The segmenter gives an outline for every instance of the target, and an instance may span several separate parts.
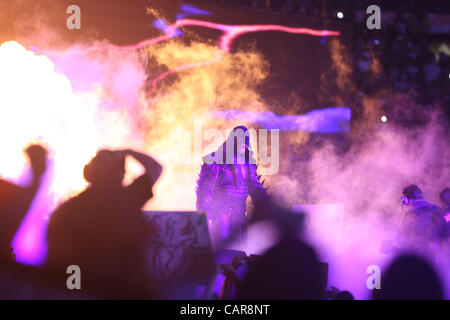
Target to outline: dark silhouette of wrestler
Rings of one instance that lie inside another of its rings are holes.
[[[46,169],[47,152],[41,145],[30,145],[25,151],[31,164],[32,174],[31,184],[26,187],[21,187],[4,180],[0,180],[0,263],[8,263],[15,260],[11,247],[11,243],[16,232],[28,211],[41,183],[41,179]]]
[[[148,285],[145,267],[146,237],[145,222],[140,210],[152,196],[152,187],[162,173],[162,167],[152,158],[144,154],[130,150],[118,151],[102,150],[84,167],[84,177],[89,183],[88,188],[80,194],[72,198],[60,206],[51,217],[47,236],[49,247],[47,269],[53,273],[55,280],[67,278],[66,269],[69,265],[78,265],[81,270],[81,285],[83,290],[92,296],[102,298],[146,298]],[[122,184],[125,172],[125,156],[133,156],[145,169],[145,173],[128,186]],[[66,280],[62,280],[62,285],[65,285]]]
[[[249,132],[245,126],[239,126],[234,128],[228,138],[218,150],[204,157],[203,162],[197,183],[197,200],[196,204],[197,210],[205,212],[209,223],[213,246],[218,249],[230,236],[235,235],[243,241],[247,221],[246,212],[246,201],[249,195],[253,201],[259,198],[267,197],[267,191],[264,187],[257,172],[257,165],[251,150]]]

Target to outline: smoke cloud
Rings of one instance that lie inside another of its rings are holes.
[[[238,125],[253,127],[251,123],[212,119],[211,112],[231,109],[256,112],[280,110],[280,106],[266,105],[258,89],[270,73],[270,62],[250,44],[217,59],[217,45],[193,36],[188,41],[181,37],[139,50],[93,50],[106,42],[84,42],[74,46],[58,36],[54,29],[43,27],[41,15],[36,21],[40,28],[39,43],[32,43],[40,49],[34,53],[15,43],[3,44],[0,48],[0,61],[14,61],[0,75],[1,137],[12,137],[0,140],[3,153],[0,169],[1,176],[18,182],[26,170],[20,148],[34,141],[43,141],[51,150],[52,171],[49,175],[48,189],[37,200],[48,205],[35,205],[16,236],[15,245],[19,261],[26,263],[40,263],[45,255],[42,246],[46,218],[58,203],[82,190],[86,185],[82,178],[82,166],[101,148],[134,148],[151,154],[164,165],[164,172],[154,191],[155,196],[145,208],[153,210],[193,210],[195,206],[195,181],[200,168],[202,156],[218,147],[221,142],[204,141],[206,149],[197,154],[193,144],[195,124],[200,123],[204,129],[226,130]],[[439,193],[450,182],[449,130],[440,120],[440,114],[428,111],[415,103],[413,95],[395,95],[387,89],[370,96],[359,94],[352,77],[352,62],[345,48],[337,39],[329,44],[332,67],[329,73],[323,73],[321,86],[324,99],[340,106],[353,99],[362,105],[350,132],[337,135],[316,135],[305,132],[280,132],[280,174],[264,177],[274,196],[287,205],[310,204],[337,204],[335,211],[324,211],[310,218],[309,238],[319,249],[323,260],[330,263],[330,284],[352,291],[357,298],[367,298],[366,268],[371,265],[383,266],[392,257],[380,252],[382,241],[392,239],[402,213],[399,198],[404,186],[414,183],[421,187],[427,200],[437,203]],[[387,108],[393,118],[417,117],[423,122],[420,126],[408,127],[392,122],[382,123],[379,119],[383,108]],[[183,65],[198,65],[198,67],[180,71],[155,84],[153,80],[163,73]],[[300,97],[291,105],[284,107],[283,114],[291,114],[295,110],[305,110]],[[127,182],[139,173],[139,166],[132,162],[128,169]],[[26,37],[17,41],[31,46],[32,39]],[[160,18],[160,12],[150,7],[149,12]]]

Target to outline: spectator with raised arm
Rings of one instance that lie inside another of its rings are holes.
[[[149,156],[132,150],[113,151],[109,150],[100,150],[97,154],[84,168],[84,177],[90,183],[86,190],[61,205],[52,215],[48,231],[49,250],[47,267],[56,279],[65,279],[67,265],[79,265],[82,275],[82,290],[95,297],[104,298],[147,298],[147,284],[145,262],[146,231],[141,210],[145,203],[153,196],[152,188],[162,172],[162,166]],[[125,172],[125,160],[128,155],[134,158],[145,168],[145,173],[127,186],[122,185]],[[65,286],[65,280],[60,283]]]

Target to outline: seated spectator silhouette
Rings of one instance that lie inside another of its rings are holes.
[[[274,299],[289,300],[322,299],[324,294],[322,286],[323,280],[320,273],[319,262],[313,248],[306,244],[294,239],[284,239],[270,249],[250,265],[247,274],[244,278],[237,293],[237,299],[241,300],[269,300]]]
[[[277,204],[275,200],[270,198],[260,198],[255,201],[249,223],[251,224],[262,221],[270,222],[278,229],[278,233],[282,236],[278,243],[268,250],[261,256],[256,256],[248,265],[248,270],[243,280],[239,283],[236,293],[236,300],[269,300],[273,299],[290,300],[323,299],[325,292],[327,279],[319,262],[315,251],[312,247],[298,239],[304,228],[304,214],[294,214],[289,210]]]
[[[348,291],[341,291],[335,296],[335,300],[354,300],[354,298],[352,294]]]
[[[325,298],[328,300],[354,300],[354,298],[352,294],[348,291],[344,290],[345,291],[341,291],[337,288],[333,286],[331,288],[327,290],[325,294]]]
[[[372,298],[376,300],[421,300],[425,299],[434,300],[439,300],[443,299],[443,289],[439,278],[437,274],[430,264],[426,260],[414,255],[405,254],[396,258],[390,265],[381,277],[381,289],[377,289],[373,291]]]
[[[80,194],[70,199],[59,207],[51,217],[48,232],[48,259],[46,268],[61,285],[66,286],[66,268],[70,265],[78,265],[81,270],[81,288],[92,297],[105,298],[147,298],[147,283],[145,265],[146,230],[141,210],[144,205],[152,196],[152,187],[159,177],[162,171],[161,165],[147,155],[131,150],[118,151],[102,150],[84,167],[84,177],[89,183],[88,188]],[[145,173],[127,186],[123,186],[126,156],[133,156],[145,169]]]
[[[47,152],[41,145],[31,145],[25,150],[31,164],[32,172],[32,179],[31,184],[27,187],[21,187],[4,180],[0,180],[0,264],[8,264],[14,260],[14,256],[11,247],[11,243],[16,232],[28,211],[41,183],[41,179],[46,169]]]

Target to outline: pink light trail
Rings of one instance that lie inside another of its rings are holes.
[[[277,25],[227,25],[198,20],[186,19],[180,19],[170,26],[170,32],[162,36],[142,41],[134,45],[125,46],[111,45],[113,44],[89,47],[88,51],[113,49],[126,50],[136,50],[165,41],[170,40],[173,36],[176,29],[188,26],[196,26],[219,30],[223,32],[222,36],[219,39],[219,47],[222,52],[216,53],[215,59],[191,64],[181,65],[171,70],[164,72],[152,81],[152,89],[150,95],[157,91],[157,84],[169,75],[182,71],[199,67],[207,66],[220,61],[223,52],[227,53],[231,51],[231,47],[234,40],[243,34],[261,32],[275,31],[294,34],[303,34],[320,37],[335,36],[339,36],[341,32],[330,30],[318,30],[306,28],[296,28]]]

